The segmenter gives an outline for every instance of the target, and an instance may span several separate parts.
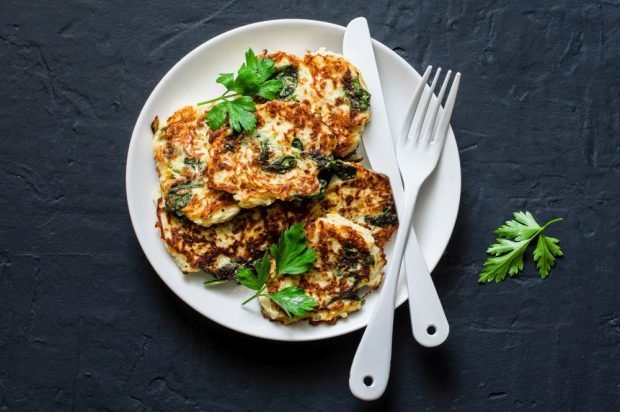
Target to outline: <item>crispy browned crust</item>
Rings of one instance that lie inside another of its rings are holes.
[[[306,224],[304,228],[309,239],[309,246],[315,249],[317,257],[314,268],[320,267],[322,271],[335,271],[342,265],[344,258],[344,250],[348,248],[359,250],[359,260],[365,262],[369,261],[370,255],[363,237],[355,230],[346,226],[340,226],[336,227],[319,219]],[[369,282],[370,265],[361,265],[354,273],[358,280],[353,287],[348,287],[345,277],[332,277],[327,285],[322,288],[308,281],[311,275],[301,277],[299,285],[312,295],[326,296],[332,298],[339,297],[348,292],[355,290],[358,281],[365,284]],[[334,240],[343,248],[336,254],[329,246]],[[324,300],[319,302],[319,310],[330,303]]]
[[[396,215],[393,197],[388,178],[384,175],[373,172],[356,163],[347,164],[356,169],[356,175],[354,179],[344,180],[334,177],[327,188],[325,197],[321,200],[315,202],[311,205],[312,211],[307,218],[311,219],[331,213],[336,213],[360,225],[370,229],[378,246],[382,247],[387,243],[398,226],[397,222],[383,226],[375,226],[369,222],[368,216],[375,216],[381,213],[386,209],[390,210]]]
[[[237,268],[241,265],[248,264],[263,255],[271,243],[275,241],[280,233],[269,228],[268,211],[264,208],[258,208],[241,213],[230,221],[205,228],[194,224],[184,218],[180,218],[168,212],[164,205],[164,201],[160,198],[157,203],[157,227],[163,240],[170,252],[182,256],[190,269],[185,271],[194,271],[201,270],[210,273],[219,278],[232,279]],[[222,261],[229,261],[231,263],[222,263]]]
[[[180,151],[185,150],[191,153],[203,150],[204,141],[200,138],[199,129],[204,127],[203,119],[204,115],[192,106],[187,106],[180,109],[171,115],[162,131],[162,137],[166,140],[167,144],[164,150],[159,150],[155,152],[156,160],[161,161],[169,160],[174,157]],[[157,118],[157,125],[159,123]]]
[[[277,67],[289,64],[306,68],[310,73],[310,79],[300,76],[298,85],[306,90],[306,96],[299,101],[308,105],[315,112],[319,113],[322,119],[336,135],[338,143],[333,154],[338,157],[345,157],[356,150],[361,140],[361,134],[370,117],[370,111],[359,112],[351,108],[349,101],[342,93],[345,85],[353,77],[361,77],[357,69],[342,56],[326,53],[308,53],[302,57],[299,57],[279,51],[268,55],[275,62]],[[338,90],[342,92],[333,94],[332,90]]]
[[[209,184],[212,188],[232,193],[243,207],[257,198],[290,200],[299,196],[309,196],[318,192],[320,187],[318,177],[319,169],[315,162],[311,160],[311,154],[330,154],[335,146],[335,137],[317,115],[309,111],[307,107],[295,102],[270,101],[257,106],[257,130],[250,134],[234,135],[232,130],[227,127],[223,127],[211,133],[209,139],[209,147],[210,161],[207,168]],[[297,166],[291,171],[281,174],[264,169],[261,160],[261,133],[277,133],[279,148],[283,149],[287,154],[296,153],[292,146],[293,142],[300,130],[309,131],[309,137],[304,137],[303,151],[297,160]],[[274,130],[281,124],[291,124],[291,128]],[[219,178],[225,174],[225,179]]]
[[[173,174],[168,166],[176,157],[184,155],[191,158],[195,157],[203,160],[208,154],[206,146],[204,112],[192,106],[186,106],[175,112],[168,120],[165,127],[158,131],[156,138],[162,139],[164,143],[155,145],[154,154],[162,192],[165,198],[173,185],[193,182],[202,184],[203,188],[198,194],[194,194],[182,211],[190,220],[208,226],[212,220],[219,222],[231,218],[236,214],[238,207],[230,194],[216,190],[211,189],[208,184],[206,170],[198,171],[188,167],[181,170],[179,175]],[[160,125],[157,118],[153,122],[152,127]],[[218,218],[223,215],[228,218]]]
[[[360,309],[362,304],[361,297],[357,295],[362,287],[370,285],[375,288],[380,285],[371,279],[371,269],[375,264],[374,258],[386,261],[382,250],[377,257],[372,255],[367,242],[359,231],[353,227],[345,225],[336,225],[324,219],[318,219],[305,224],[304,228],[308,239],[309,247],[314,248],[316,252],[316,260],[311,270],[299,276],[283,277],[278,277],[270,283],[267,289],[269,293],[274,293],[283,288],[293,285],[303,288],[305,293],[315,299],[318,304],[316,308],[306,316],[312,324],[323,323],[332,324],[349,313]],[[261,305],[261,311],[264,317],[286,324],[301,320],[298,318],[289,318],[281,308],[267,300],[263,299]],[[357,266],[349,266],[347,254],[351,251],[356,251],[354,260],[361,263]],[[271,314],[267,311],[267,307],[278,315]],[[272,271],[272,278],[276,273]],[[344,274],[338,274],[343,270]]]

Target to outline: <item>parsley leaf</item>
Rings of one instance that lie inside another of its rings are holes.
[[[533,257],[537,264],[538,271],[541,278],[546,278],[555,262],[555,257],[563,255],[558,243],[558,239],[545,236],[543,232],[548,226],[564,219],[560,218],[551,220],[541,227],[530,212],[516,212],[513,219],[496,229],[494,233],[499,236],[494,243],[489,246],[487,253],[491,255],[484,263],[478,281],[480,283],[499,282],[505,279],[507,275],[514,276],[524,268],[524,255],[527,248],[532,241],[538,237],[537,245],[533,253]]]
[[[305,294],[303,289],[295,286],[291,286],[274,293],[268,294],[269,298],[281,307],[289,317],[294,316],[301,317],[306,315],[310,311],[314,309],[317,305],[317,301],[313,298]]]
[[[237,280],[244,286],[257,292],[244,301],[243,305],[260,296],[268,297],[285,311],[288,316],[304,316],[318,304],[314,298],[305,295],[304,290],[296,286],[291,286],[273,293],[262,293],[267,289],[271,270],[271,258],[273,257],[276,263],[276,273],[272,281],[285,274],[292,275],[299,275],[309,270],[317,256],[313,248],[309,248],[303,228],[300,224],[295,224],[282,233],[277,244],[271,245],[270,249],[254,266],[254,270],[246,268],[237,269]]]
[[[556,256],[563,256],[563,253],[558,244],[559,240],[555,238],[549,237],[541,234],[538,239],[537,245],[533,252],[533,256],[536,263],[540,275],[543,279],[547,277],[550,270],[555,264]]]
[[[236,92],[241,95],[250,96],[259,96],[269,100],[275,99],[284,85],[281,80],[276,79],[268,80],[276,71],[274,62],[268,58],[257,58],[251,48],[245,54],[246,61],[238,71],[237,76],[231,83],[227,73],[225,79],[228,85],[225,84],[228,90]]]
[[[256,276],[253,270],[246,268],[239,268],[237,271],[237,280],[243,285],[253,290],[260,291],[265,284],[269,276],[271,265],[271,261],[268,253],[264,253],[266,254],[256,263],[254,268],[256,272]]]
[[[282,88],[282,82],[279,80],[273,79],[275,80],[269,80],[259,86],[259,90],[256,94],[261,97],[265,98],[267,100],[272,100],[279,96],[279,94]]]
[[[275,72],[275,65],[272,59],[266,58],[257,58],[251,48],[245,53],[245,62],[238,71],[237,76],[232,85],[228,89],[243,95],[251,96],[258,95],[262,84],[268,80]],[[282,82],[278,80],[273,80],[274,84],[279,84],[278,93],[282,86]]]
[[[271,253],[276,261],[278,275],[289,274],[295,275],[303,273],[309,270],[312,266],[312,264],[316,258],[316,253],[314,249],[308,247],[305,233],[301,224],[295,224],[281,234],[277,244],[273,244],[270,248]]]
[[[525,240],[518,242],[506,239],[498,238],[497,243],[493,244],[488,248],[487,253],[494,255],[494,257],[488,258],[480,275],[479,282],[490,282],[494,280],[497,282],[504,280],[507,274],[513,276],[523,269],[523,255],[526,249],[529,244],[529,240]]]
[[[513,220],[506,221],[505,224],[496,229],[494,233],[499,236],[516,240],[518,241],[530,238],[540,229],[540,227],[530,212],[515,212],[514,215],[515,219]]]
[[[209,110],[206,116],[206,120],[208,125],[211,130],[215,130],[224,124],[226,120],[228,109],[227,103],[230,103],[227,101],[216,105]]]
[[[232,86],[234,82],[234,73],[221,73],[217,79],[216,78],[216,82],[225,86],[229,91]]]
[[[255,104],[251,97],[244,96],[234,100],[222,102],[212,108],[207,114],[207,122],[212,131],[223,125],[227,116],[231,127],[237,132],[244,130],[249,131],[254,129],[256,124],[256,118],[252,112],[256,110]]]

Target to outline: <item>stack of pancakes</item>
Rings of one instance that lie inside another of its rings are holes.
[[[209,107],[188,106],[176,111],[164,124],[156,118],[153,123],[155,158],[161,186],[157,200],[158,227],[166,247],[184,273],[204,271],[219,279],[234,279],[238,267],[250,267],[287,228],[295,223],[303,223],[309,246],[318,252],[312,269],[302,275],[281,277],[269,284],[269,293],[292,285],[299,286],[319,304],[307,317],[313,322],[333,322],[360,308],[363,302],[363,288],[379,288],[386,262],[383,248],[398,225],[388,179],[355,162],[362,131],[370,118],[370,107],[362,107],[350,98],[351,83],[363,88],[364,83],[358,70],[341,56],[325,51],[320,51],[300,57],[282,52],[269,53],[278,70],[293,74],[294,81],[286,83],[287,95],[279,100],[257,102],[255,131],[238,133],[226,125],[212,131],[204,120]],[[260,304],[265,317],[287,323],[298,319],[288,317],[281,308],[269,300],[260,298]]]

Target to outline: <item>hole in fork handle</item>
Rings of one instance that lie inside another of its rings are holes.
[[[363,378],[363,382],[365,386],[370,387],[373,385],[374,381],[374,379],[369,375],[368,375]]]

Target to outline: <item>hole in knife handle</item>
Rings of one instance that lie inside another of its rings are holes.
[[[372,386],[372,385],[374,381],[372,377],[370,376],[365,376],[363,379],[364,384],[368,387]]]
[[[436,333],[436,327],[433,325],[431,325],[427,327],[427,334],[432,336],[433,335]]]

